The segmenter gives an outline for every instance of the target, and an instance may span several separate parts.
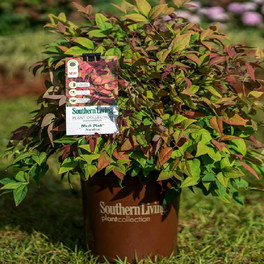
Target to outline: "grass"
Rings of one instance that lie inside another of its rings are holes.
[[[32,73],[29,73],[29,67],[34,63],[47,57],[42,53],[44,49],[44,45],[48,43],[56,41],[56,35],[42,31],[26,32],[22,34],[18,34],[9,36],[0,36],[0,46],[2,47],[0,51],[0,70],[8,77],[14,77],[14,75],[21,74],[29,78],[32,78]]]
[[[64,263],[75,264],[85,263],[94,264],[98,263],[95,257],[85,250],[84,243],[80,188],[77,183],[75,187],[76,192],[71,191],[66,182],[61,182],[54,168],[41,184],[41,188],[33,184],[24,202],[17,209],[10,195],[0,197],[0,264],[10,264],[39,263],[60,264]],[[155,261],[146,260],[139,263],[175,263],[186,264],[195,263],[209,264],[224,263],[229,264],[264,263],[264,220],[264,212],[263,193],[249,192],[247,195],[245,208],[234,204],[225,204],[216,199],[185,191],[182,196],[180,215],[179,238],[179,254],[167,260]],[[1,109],[0,120],[1,124],[0,129],[1,138],[0,145],[0,155],[4,150],[4,146],[8,141],[10,131],[23,124],[23,120],[28,120],[29,116],[28,112],[35,109],[35,97],[26,97],[7,101],[0,101]],[[6,177],[10,173],[4,170],[7,161],[1,161],[0,166],[1,177]],[[116,263],[126,263],[121,260]]]

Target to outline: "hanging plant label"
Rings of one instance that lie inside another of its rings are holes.
[[[86,61],[82,57],[74,59],[70,58],[66,60],[66,95],[67,99],[66,110],[66,135],[80,135],[109,134],[118,133],[117,116],[118,118],[118,106],[117,102],[118,96],[118,83],[115,71],[117,61],[117,57],[113,56],[100,57],[100,60]]]

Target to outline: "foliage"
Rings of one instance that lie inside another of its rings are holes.
[[[201,188],[205,195],[211,194],[228,203],[232,198],[242,204],[237,192],[241,188],[245,188],[249,185],[243,178],[246,171],[258,177],[252,166],[262,164],[262,154],[249,149],[246,144],[250,142],[262,146],[253,136],[261,123],[252,118],[258,109],[262,109],[263,82],[255,77],[255,69],[260,67],[258,63],[263,57],[263,50],[253,50],[245,46],[230,44],[227,36],[219,32],[219,25],[214,25],[204,30],[195,24],[176,17],[174,13],[175,7],[179,7],[186,1],[174,0],[174,5],[168,5],[162,0],[159,5],[152,7],[147,1],[137,0],[135,6],[125,1],[117,8],[125,14],[119,17],[98,13],[94,14],[92,6],[84,7],[75,3],[78,10],[86,19],[86,24],[80,27],[68,20],[64,14],[50,16],[51,21],[46,26],[50,31],[59,33],[63,38],[55,43],[50,43],[45,52],[50,57],[36,64],[33,72],[42,67],[44,73],[50,73],[50,80],[46,81],[47,91],[39,100],[40,106],[31,122],[31,126],[23,126],[14,131],[8,149],[14,159],[11,167],[19,168],[19,172],[11,179],[7,178],[2,180],[2,190],[13,192],[17,205],[21,202],[27,191],[27,184],[33,179],[38,183],[48,169],[46,162],[51,155],[59,151],[60,174],[67,177],[77,172],[85,179],[92,177],[98,172],[113,173],[122,181],[124,176],[138,177],[143,183],[153,178],[170,183],[174,190],[197,187]],[[96,52],[115,55],[119,58],[119,66],[117,70],[119,78],[119,105],[120,115],[118,119],[120,134],[71,137],[65,135],[65,90],[64,61],[66,57],[81,55],[79,51],[84,52]],[[162,16],[171,16],[170,20],[164,20]]]

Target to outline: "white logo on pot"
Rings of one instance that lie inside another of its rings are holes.
[[[101,201],[99,203],[100,209],[100,213],[104,215],[101,218],[102,222],[120,222],[124,223],[127,222],[150,222],[151,218],[145,216],[155,215],[160,214],[158,215],[162,215],[166,214],[166,211],[165,206],[161,205],[159,205],[157,201],[153,204],[142,204],[138,206],[124,206],[120,203],[118,203],[114,205],[106,205],[105,202]],[[140,216],[138,217],[131,217],[133,216]],[[124,217],[118,217],[120,216],[126,216]]]

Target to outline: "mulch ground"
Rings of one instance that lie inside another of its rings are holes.
[[[33,75],[31,79],[27,79],[23,76],[18,75],[11,78],[9,78],[0,74],[0,100],[6,98],[14,98],[18,97],[32,94],[39,95],[45,91],[44,80],[40,77],[33,77]]]

